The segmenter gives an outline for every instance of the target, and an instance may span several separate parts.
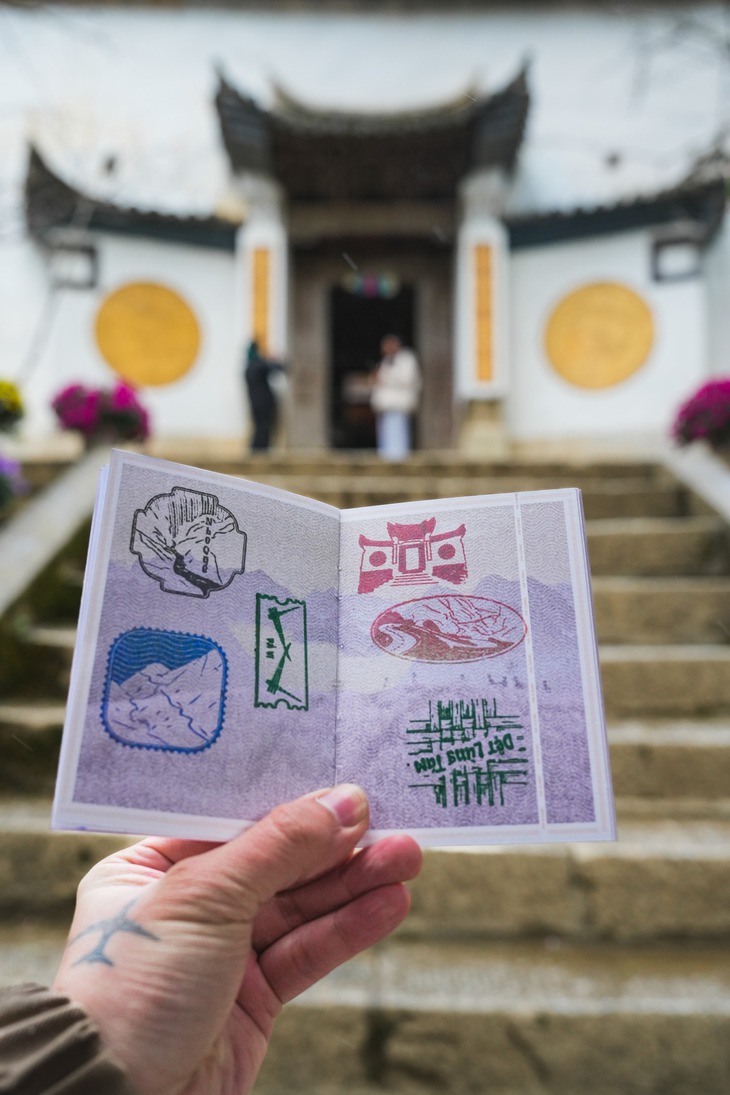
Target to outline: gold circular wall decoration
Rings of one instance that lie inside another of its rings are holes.
[[[179,294],[163,285],[151,282],[132,282],[112,292],[103,302],[96,316],[95,331],[98,346],[105,360],[125,380],[138,386],[160,386],[174,382],[186,374],[196,360],[201,340],[199,324],[191,308]]]
[[[563,298],[554,309],[548,321],[545,334],[545,345],[549,361],[560,376],[573,385],[593,389],[609,387],[627,379],[645,363],[654,341],[654,325],[651,311],[647,303],[634,291],[621,284],[612,282],[597,282],[586,285]]]

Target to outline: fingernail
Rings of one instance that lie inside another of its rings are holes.
[[[315,799],[333,814],[343,828],[350,828],[358,824],[366,817],[368,808],[367,798],[363,789],[354,784],[340,784]]]

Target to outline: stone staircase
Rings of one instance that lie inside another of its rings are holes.
[[[662,468],[646,463],[484,465],[425,453],[396,469],[359,456],[309,457],[305,454],[217,467],[344,506],[573,484],[584,492],[619,827],[618,843],[457,849],[427,853],[423,875],[414,883],[412,915],[394,938],[336,972],[285,1011],[256,1090],[260,1095],[417,1095],[727,1095],[730,1087],[730,536],[725,522]],[[82,573],[83,531],[2,622],[0,672],[0,981],[51,977],[78,876],[120,839],[88,834],[49,834],[48,815]]]

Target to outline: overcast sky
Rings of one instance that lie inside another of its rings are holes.
[[[315,106],[381,111],[437,103],[471,87],[477,93],[498,90],[530,59],[531,114],[514,199],[523,210],[596,203],[673,184],[710,144],[730,116],[730,63],[703,28],[719,23],[721,4],[684,6],[697,22],[694,29],[676,30],[676,13],[657,16],[525,9],[497,12],[408,15],[210,11],[201,9],[123,10],[57,6],[33,12],[0,6],[0,238],[19,225],[18,189],[23,177],[28,137],[38,140],[57,169],[81,186],[125,203],[184,212],[210,212],[224,200],[229,178],[212,105],[217,62],[240,88],[270,102],[273,81]],[[101,168],[108,155],[117,156],[117,170],[108,177]]]

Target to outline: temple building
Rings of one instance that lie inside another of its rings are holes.
[[[678,403],[716,366],[712,346],[720,339],[724,243],[725,184],[722,170],[699,163],[677,182],[590,204],[533,208],[518,198],[521,156],[532,109],[530,67],[520,64],[505,83],[488,91],[469,85],[448,100],[405,109],[367,111],[310,105],[273,80],[266,105],[220,67],[212,105],[229,177],[226,202],[208,215],[133,206],[70,180],[39,145],[29,147],[24,216],[58,296],[53,343],[35,371],[29,430],[49,429],[47,403],[62,382],[118,375],[143,389],[159,436],[239,437],[248,429],[241,373],[249,340],[288,364],[281,443],[295,449],[373,447],[374,429],[367,384],[383,336],[393,332],[416,350],[424,381],[415,430],[418,448],[493,452],[505,441],[663,433]]]

